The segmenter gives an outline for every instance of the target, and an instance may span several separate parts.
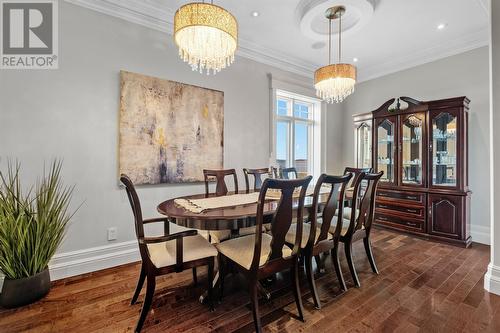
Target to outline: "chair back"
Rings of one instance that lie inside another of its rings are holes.
[[[139,199],[133,183],[127,175],[121,173],[120,181],[125,185],[126,191],[132,210],[134,217],[135,229],[137,238],[144,237],[144,232],[142,212],[140,201]]]
[[[297,203],[297,217],[296,238],[292,252],[292,256],[297,256],[299,252],[302,238],[303,216],[304,201],[307,189],[312,177],[309,176],[301,179],[291,180],[266,179],[263,183],[258,200],[256,222],[256,231],[254,252],[251,270],[256,272],[259,266],[261,254],[262,240],[262,231],[264,216],[263,211],[266,204],[266,195],[269,189],[280,190],[281,196],[272,219],[271,226],[271,235],[272,237],[270,253],[265,264],[275,261],[283,260],[283,256],[282,251],[285,244],[285,237],[289,230],[292,223],[294,210],[294,203]],[[299,192],[297,198],[297,189]]]
[[[209,181],[210,177],[216,177],[216,185],[215,196],[222,196],[227,195],[228,189],[225,180],[225,176],[233,176],[234,182],[235,193],[239,192],[238,191],[238,182],[236,173],[236,169],[218,170],[211,170],[203,169],[204,176],[205,188],[205,196],[208,197],[210,193],[209,192]]]
[[[271,175],[270,173],[271,177],[272,178],[277,179],[281,179],[281,176],[279,167],[270,166],[272,167],[270,167]]]
[[[295,167],[291,167],[289,168],[285,168],[281,169],[281,178],[283,179],[298,179],[298,175],[297,171]],[[292,174],[295,177],[293,178],[291,177]]]
[[[139,240],[144,239],[144,226],[141,206],[140,201],[138,196],[134,185],[130,178],[126,174],[121,174],[120,181],[125,185],[126,191],[132,210],[134,217],[135,229],[136,235],[139,245],[139,249],[141,257],[143,261],[152,264],[150,260],[148,249],[146,245]]]
[[[313,204],[311,210],[311,230],[308,241],[307,247],[310,248],[322,241],[327,239],[329,231],[331,226],[331,222],[337,211],[337,225],[334,234],[334,240],[338,240],[342,229],[342,218],[343,214],[345,190],[353,175],[352,173],[348,173],[342,176],[335,176],[324,174],[320,176],[316,184],[313,197]],[[320,234],[316,241],[317,223],[317,215],[318,217],[321,196],[326,196],[327,200],[321,204],[322,216],[323,221],[320,230]],[[323,186],[328,184],[331,187],[327,193],[320,193]]]
[[[254,180],[253,189],[255,191],[260,190],[263,181],[262,176],[264,175],[270,178],[271,172],[269,168],[250,169],[244,168],[243,170],[245,178],[246,188],[246,193],[250,193],[250,181],[249,176],[252,175]]]
[[[348,238],[356,231],[365,228],[367,234],[369,234],[374,216],[376,192],[379,181],[383,174],[383,172],[375,173],[364,173],[362,172],[354,184],[353,202],[359,202],[358,211],[353,207],[351,215],[349,228],[346,234]],[[360,185],[365,182],[364,188]]]
[[[354,176],[348,187],[353,187],[357,179],[361,174],[362,173],[369,173],[373,172],[373,168],[370,167],[366,168],[362,168],[346,167],[344,170],[344,174],[351,173],[354,175]]]

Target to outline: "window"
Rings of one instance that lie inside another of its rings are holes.
[[[311,175],[319,176],[321,169],[321,128],[320,124],[321,114],[321,102],[318,100],[277,90],[276,93],[275,124],[275,158],[276,164],[282,168],[291,167],[295,167],[300,176]]]

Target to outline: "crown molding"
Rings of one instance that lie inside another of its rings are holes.
[[[369,67],[360,69],[359,82],[371,80],[383,76],[391,74],[445,58],[472,50],[481,47],[489,45],[488,33],[488,29],[482,29],[475,32],[462,36],[459,38],[424,49],[416,51],[405,57],[398,57],[397,59],[391,60]]]
[[[175,12],[167,7],[158,0],[64,0],[67,2],[134,23],[171,35],[173,30],[173,19]],[[487,29],[483,29],[457,39],[414,52],[406,57],[402,57],[369,67],[359,68],[358,82],[362,82],[420,65],[487,45],[489,45]],[[240,37],[237,55],[248,59],[312,79],[314,71],[321,65],[306,61],[280,51],[262,47]],[[487,0],[475,0],[480,3],[486,14],[489,15]]]

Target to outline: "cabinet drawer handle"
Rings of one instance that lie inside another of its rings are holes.
[[[419,211],[414,209],[406,209],[406,212],[417,214],[419,213]]]
[[[413,223],[407,222],[408,227],[409,226],[416,227],[417,225],[417,223]]]
[[[380,216],[379,215],[378,219],[384,221],[388,221],[388,218]]]
[[[379,204],[379,208],[381,208],[385,209],[389,208],[389,207],[385,205]]]
[[[418,200],[418,197],[416,196],[407,196],[405,197],[409,200]]]

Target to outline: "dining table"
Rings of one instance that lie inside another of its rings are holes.
[[[231,237],[238,237],[239,229],[255,226],[256,222],[257,208],[257,201],[246,204],[239,204],[200,211],[193,211],[185,208],[179,204],[179,200],[186,200],[188,201],[202,199],[206,198],[205,194],[195,194],[171,199],[164,201],[157,206],[157,211],[168,218],[171,222],[183,227],[207,231],[226,230],[231,231]],[[278,204],[278,200],[266,199],[263,209],[264,223],[270,223]],[[311,189],[306,196],[304,202],[304,217],[308,217],[313,201]],[[320,193],[319,202],[320,204],[328,199],[328,193]],[[237,194],[251,195],[253,191],[247,192],[244,191],[239,193],[229,192],[226,197]],[[345,195],[345,201],[348,202],[352,196],[352,191],[346,190]],[[270,293],[261,287],[260,291],[268,300],[270,297]],[[298,198],[294,198],[293,206],[296,210],[298,206]],[[217,271],[213,283],[214,287],[219,279]],[[199,298],[202,303],[206,298],[206,292]],[[209,195],[208,198],[215,197],[215,195]]]

